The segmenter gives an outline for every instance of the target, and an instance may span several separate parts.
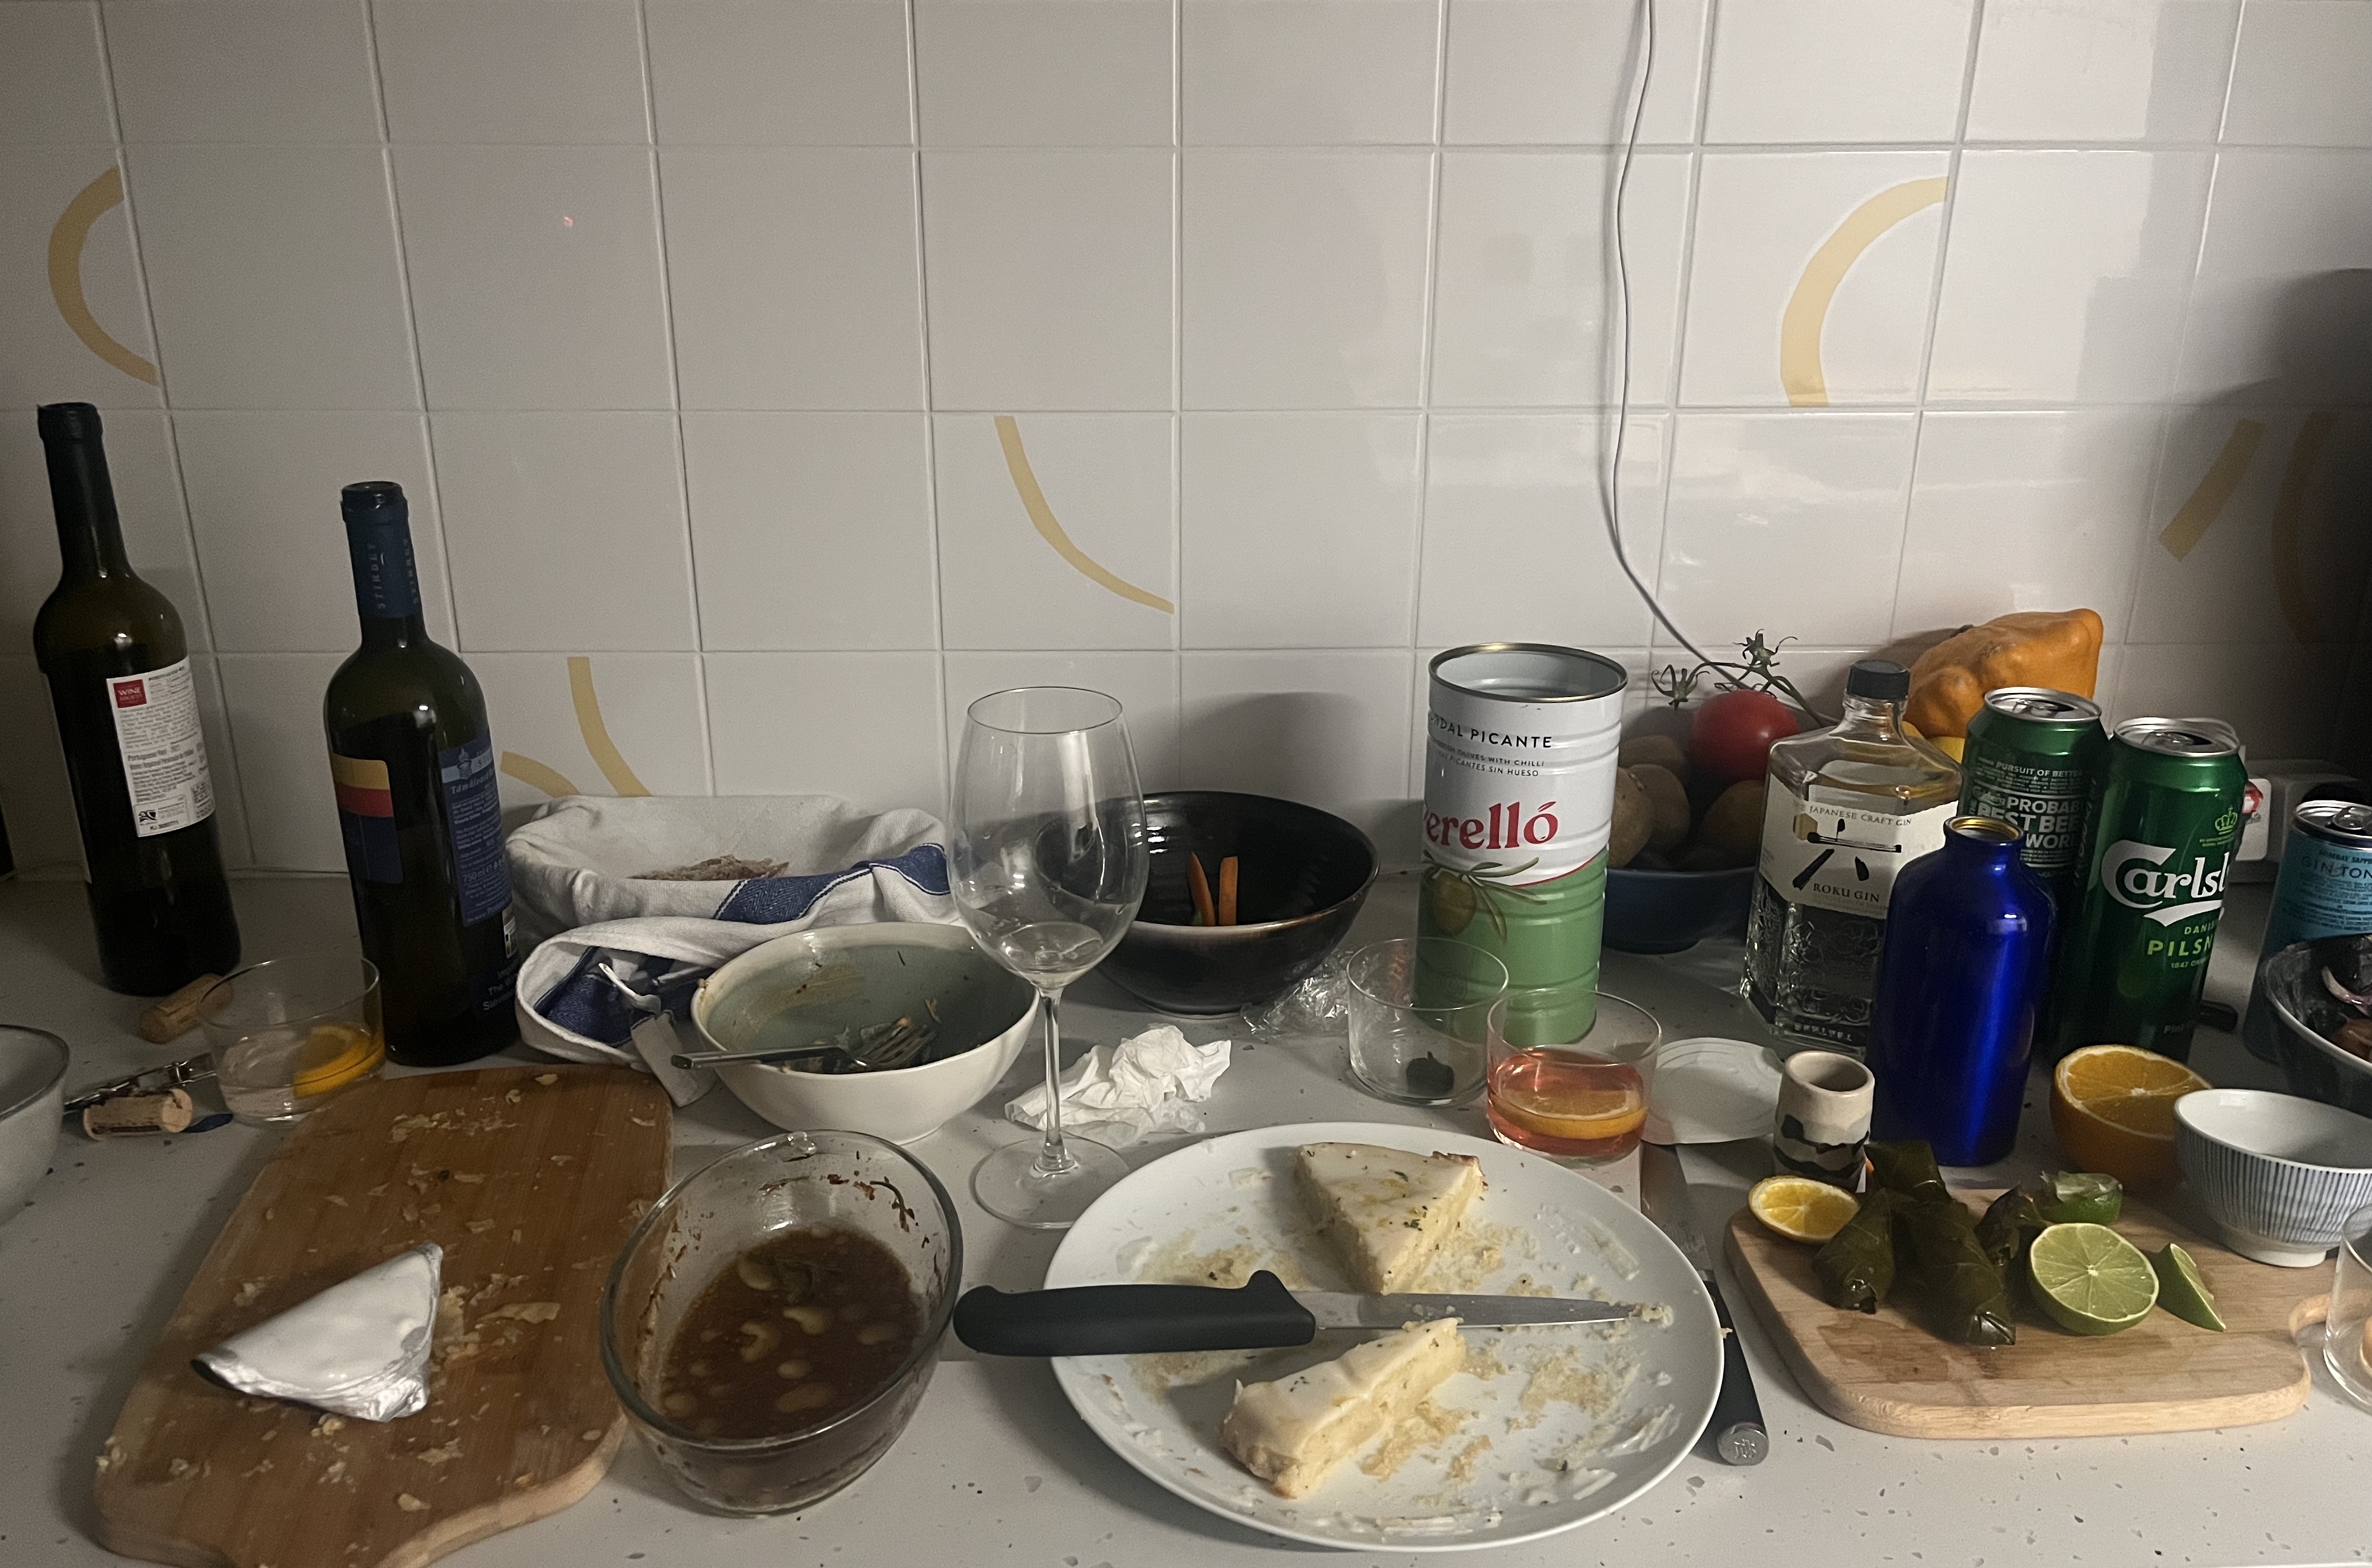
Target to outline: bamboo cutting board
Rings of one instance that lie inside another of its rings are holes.
[[[567,1507],[598,1483],[623,1438],[625,1419],[603,1375],[598,1345],[599,1302],[610,1265],[629,1229],[662,1191],[668,1176],[671,1108],[652,1078],[620,1069],[557,1065],[494,1068],[380,1080],[357,1086],[298,1125],[251,1188],[209,1253],[150,1355],[99,1457],[95,1489],[102,1545],[123,1555],[205,1568],[416,1568],[472,1541]],[[192,1355],[425,1239],[443,1246],[445,1302],[461,1312],[460,1332],[440,1308],[427,1409],[394,1423],[323,1420],[310,1409],[238,1395],[197,1376]]]
[[[2227,1328],[2222,1334],[2202,1330],[2158,1310],[2130,1330],[2107,1337],[2077,1337],[2055,1327],[2014,1289],[2019,1307],[2017,1343],[1991,1350],[1943,1342],[1891,1304],[1872,1315],[1836,1309],[1821,1299],[1810,1264],[1815,1249],[1773,1237],[1740,1207],[1727,1232],[1730,1262],[1754,1310],[1810,1401],[1844,1423],[1883,1434],[1917,1438],[2064,1437],[2181,1431],[2249,1424],[2279,1419],[2300,1407],[2311,1385],[2311,1374],[2294,1335],[2323,1315],[2331,1276],[2322,1269],[2285,1269],[2257,1263],[2177,1226],[2157,1210],[2129,1197],[2115,1229],[2147,1253],[2176,1240],[2192,1254]],[[1996,1192],[1962,1193],[1981,1209]]]

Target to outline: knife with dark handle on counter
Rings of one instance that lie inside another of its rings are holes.
[[[1468,1329],[1505,1328],[1623,1320],[1640,1312],[1634,1304],[1573,1298],[1464,1295],[1380,1295],[1287,1290],[1274,1273],[1262,1270],[1238,1289],[1164,1284],[1109,1284],[1014,1293],[981,1285],[965,1294],[957,1305],[952,1324],[961,1342],[981,1353],[1025,1356],[1067,1356],[1277,1347],[1308,1344],[1321,1330],[1396,1329],[1412,1322],[1456,1318]]]
[[[1719,1393],[1708,1429],[1716,1455],[1731,1466],[1758,1464],[1768,1455],[1769,1439],[1750,1372],[1727,1306],[1715,1280],[1711,1258],[1696,1223],[1685,1177],[1676,1147],[1643,1142],[1640,1145],[1642,1210],[1673,1241],[1700,1277],[1710,1296],[1722,1331],[1724,1364]]]

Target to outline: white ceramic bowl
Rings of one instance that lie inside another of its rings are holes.
[[[1034,1016],[1034,990],[981,952],[964,928],[944,924],[886,923],[833,927],[776,938],[735,958],[701,982],[692,1005],[692,1020],[709,1050],[738,1050],[830,1037],[841,1018],[880,1023],[929,1016],[926,1001],[937,1003],[948,1037],[969,1032],[982,1042],[955,1055],[910,1068],[833,1074],[766,1064],[726,1064],[716,1070],[727,1086],[759,1116],[785,1130],[845,1129],[903,1144],[921,1138],[979,1100],[1000,1080],[1025,1046]],[[894,961],[900,953],[931,953],[910,969]]]
[[[2187,1094],[2176,1102],[2178,1156],[2185,1175],[2232,1249],[2259,1261],[2294,1267],[2320,1266],[2340,1238],[2343,1224],[2352,1212],[2372,1202],[2372,1121],[2319,1101],[2262,1090],[2212,1089]]]
[[[39,1029],[0,1024],[0,1225],[17,1215],[51,1164],[60,1135],[64,1085],[69,1059],[68,1048],[58,1037]]]

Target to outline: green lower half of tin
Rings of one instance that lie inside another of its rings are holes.
[[[1518,886],[1479,873],[1429,865],[1423,877],[1419,904],[1419,935],[1466,942],[1497,957],[1509,971],[1511,1044],[1566,1043],[1586,1035],[1595,1021],[1608,860],[1603,853],[1575,871],[1552,880]]]

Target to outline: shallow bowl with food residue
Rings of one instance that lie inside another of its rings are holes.
[[[1034,1013],[1035,991],[983,954],[962,927],[916,923],[884,923],[827,928],[775,938],[727,961],[699,985],[691,1011],[706,1050],[745,1051],[826,1042],[903,1019],[932,1036],[919,1061],[912,1066],[861,1072],[822,1070],[824,1064],[731,1063],[716,1069],[727,1086],[758,1115],[785,1129],[838,1128],[904,1143],[923,1137],[991,1091],[1026,1044]]]
[[[669,1190],[628,1237],[611,1271],[601,1300],[600,1338],[604,1367],[623,1408],[667,1472],[693,1501],[723,1514],[761,1516],[807,1507],[854,1481],[895,1444],[927,1387],[962,1279],[962,1242],[953,1201],[933,1173],[903,1150],[880,1139],[843,1131],[782,1133],[729,1153]],[[912,1297],[914,1342],[894,1371],[855,1403],[811,1423],[787,1412],[780,1432],[728,1439],[702,1432],[696,1409],[669,1414],[661,1384],[669,1346],[705,1291],[753,1248],[802,1227],[844,1227],[879,1246],[902,1268]]]
[[[1216,791],[1153,794],[1145,802],[1151,861],[1149,887],[1137,917],[1099,971],[1157,1010],[1180,1015],[1219,1015],[1269,1001],[1316,970],[1349,932],[1380,865],[1372,840],[1353,823],[1315,807],[1275,797]],[[1207,880],[1215,881],[1227,856],[1238,860],[1240,882],[1238,924],[1197,926],[1187,861],[1199,856]]]

